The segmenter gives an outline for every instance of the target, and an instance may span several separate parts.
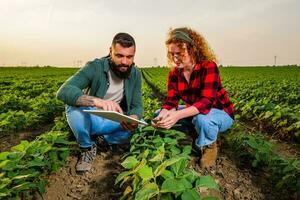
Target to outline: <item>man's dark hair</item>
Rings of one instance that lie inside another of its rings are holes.
[[[119,33],[115,35],[112,42],[112,46],[114,46],[118,43],[119,44],[123,47],[129,48],[127,47],[135,46],[135,42],[133,37],[130,35],[126,33]]]

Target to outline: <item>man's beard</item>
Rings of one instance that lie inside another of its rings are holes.
[[[110,61],[110,68],[114,73],[115,75],[121,79],[127,79],[129,76],[131,72],[131,69],[133,64],[129,66],[130,65],[118,64],[120,65],[115,64],[111,59]],[[118,69],[121,67],[127,67],[127,71],[123,72]]]

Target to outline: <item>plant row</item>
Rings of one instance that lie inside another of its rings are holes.
[[[229,93],[238,114],[236,117],[248,122],[250,121],[262,130],[271,134],[277,135],[282,138],[289,139],[295,138],[299,140],[300,136],[300,69],[291,67],[273,68],[264,68],[220,68],[221,77],[223,81],[223,85]],[[148,68],[143,70],[143,75],[147,81],[163,94],[167,94],[167,77],[170,69],[166,68]],[[285,77],[281,75],[285,73]]]
[[[37,191],[41,194],[45,192],[45,187],[47,183],[47,175],[52,172],[56,172],[65,162],[70,153],[71,145],[75,143],[68,140],[69,134],[65,117],[60,117],[55,120],[55,125],[52,131],[43,134],[37,137],[34,141],[30,142],[24,140],[19,144],[11,148],[11,151],[0,152],[0,199],[31,199],[35,191]]]

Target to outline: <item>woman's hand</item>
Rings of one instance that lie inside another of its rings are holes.
[[[163,109],[157,117],[152,120],[152,126],[156,128],[161,128],[170,129],[173,125],[177,123],[177,122],[180,118],[177,111],[175,110],[169,110]]]
[[[166,109],[162,109],[157,117],[154,118],[151,123],[153,127],[158,128],[157,126],[157,122],[160,122],[158,121],[162,120],[168,116],[169,112],[170,111]]]

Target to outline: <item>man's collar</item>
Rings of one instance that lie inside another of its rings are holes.
[[[106,57],[104,61],[104,72],[108,73],[108,72],[110,68],[110,66],[109,61],[110,57]]]

